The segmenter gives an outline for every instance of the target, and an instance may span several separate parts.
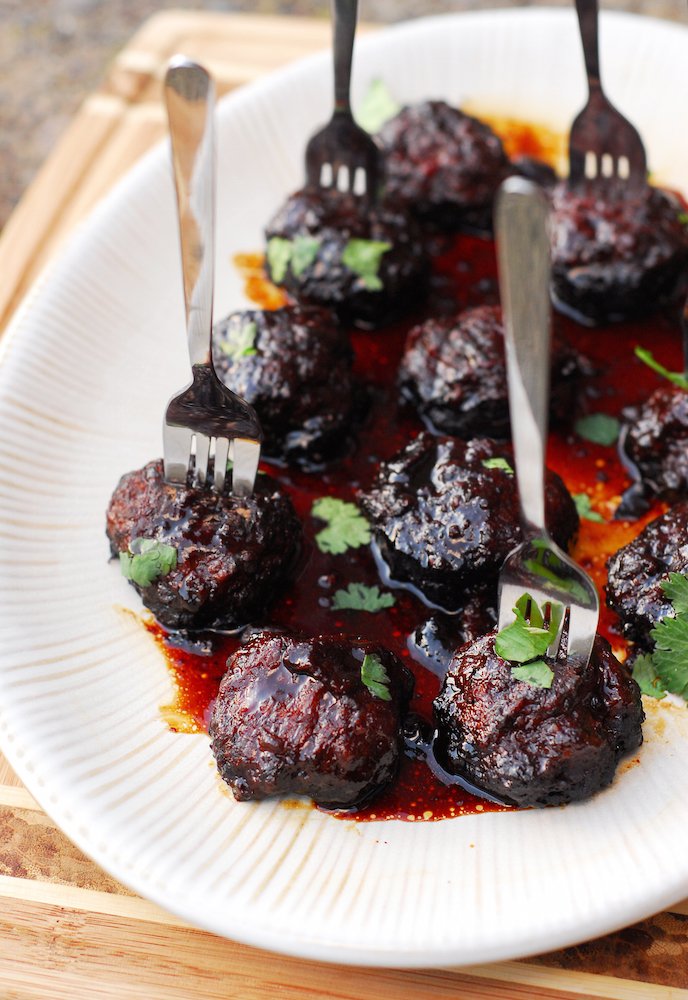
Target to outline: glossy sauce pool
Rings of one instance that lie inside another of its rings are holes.
[[[413,410],[399,402],[394,384],[407,329],[424,318],[498,300],[494,243],[476,237],[458,236],[434,259],[431,295],[424,307],[398,324],[372,333],[351,330],[356,372],[371,390],[372,404],[359,433],[355,451],[323,472],[309,473],[265,465],[291,497],[305,530],[305,554],[298,578],[259,624],[315,634],[345,634],[379,642],[397,654],[414,673],[417,687],[409,710],[430,725],[433,701],[442,680],[410,655],[409,638],[433,612],[405,589],[394,588],[395,606],[375,613],[331,610],[333,593],[353,582],[382,586],[372,552],[367,546],[336,555],[321,554],[312,539],[324,525],[310,516],[313,501],[327,494],[354,501],[357,488],[369,486],[379,461],[390,457],[423,427]],[[649,346],[657,359],[672,370],[682,370],[682,354],[678,307],[639,322],[589,330],[555,313],[553,330],[589,358],[596,370],[581,395],[576,416],[602,411],[618,417],[625,406],[642,401],[659,383],[658,376],[634,357],[635,345]],[[583,519],[573,555],[595,579],[602,596],[601,630],[622,658],[626,647],[616,628],[615,615],[603,604],[607,557],[634,537],[663,507],[657,503],[638,520],[613,519],[629,480],[615,448],[590,444],[571,432],[549,434],[548,465],[562,476],[571,493],[588,493],[593,509],[606,518],[603,524]],[[431,821],[458,815],[506,808],[443,779],[410,744],[393,788],[358,812],[333,813],[347,818]],[[237,637],[212,637],[187,646],[155,625],[148,625],[165,654],[176,683],[176,701],[162,712],[175,731],[206,731],[212,706],[227,659],[240,643]],[[551,134],[520,123],[497,123],[511,155],[526,153],[547,159],[562,144]],[[235,262],[245,277],[247,294],[263,308],[277,308],[286,298],[263,277],[260,254],[243,254]]]

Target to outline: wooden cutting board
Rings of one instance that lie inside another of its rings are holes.
[[[371,970],[322,965],[257,951],[192,928],[125,889],[82,855],[59,831],[0,757],[0,1000],[82,1000],[100,998],[219,1000],[303,1000],[307,997],[346,1000],[441,1000],[445,998],[537,998],[541,1000],[603,997],[618,1000],[688,1000],[688,901],[634,927],[588,944],[524,961],[481,966],[455,972]],[[165,132],[160,83],[168,57],[179,50],[206,63],[223,93],[330,43],[330,28],[326,21],[169,11],[149,19],[120,54],[99,92],[89,97],[9,221],[0,240],[0,328],[6,323],[18,302],[69,233],[122,174]]]

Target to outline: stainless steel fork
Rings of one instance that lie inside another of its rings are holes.
[[[499,630],[511,623],[516,602],[526,593],[542,608],[549,608],[548,619],[556,618],[557,627],[548,652],[553,657],[559,656],[563,628],[567,627],[568,641],[565,655],[588,664],[599,618],[599,599],[593,580],[550,539],[545,520],[545,465],[550,363],[550,331],[548,206],[540,188],[523,178],[508,178],[498,192],[496,207],[496,231],[500,291],[504,317],[510,416],[520,508],[523,542],[507,556],[499,577]]]
[[[215,98],[213,82],[203,67],[182,57],[175,57],[168,66],[164,88],[170,132],[179,222],[188,343],[192,370],[192,383],[169,401],[164,420],[163,434],[165,479],[175,483],[186,483],[190,476],[197,485],[206,485],[209,478],[218,493],[224,489],[228,465],[232,470],[232,492],[237,495],[250,494],[253,490],[260,456],[261,428],[254,410],[220,381],[214,370],[211,351],[214,268],[215,166],[214,111]]]

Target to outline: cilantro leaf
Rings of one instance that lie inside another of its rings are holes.
[[[502,659],[521,664],[540,658],[544,655],[556,634],[559,618],[553,605],[549,627],[545,628],[542,614],[536,603],[525,593],[514,608],[515,621],[499,632],[496,637],[494,647],[496,652]],[[531,605],[530,619],[525,618],[525,609],[529,601]]]
[[[321,241],[314,237],[303,235],[295,237],[292,243],[291,266],[292,272],[296,277],[300,277],[314,261],[316,257],[321,244]]]
[[[239,318],[239,322],[232,322],[228,328],[225,336],[220,342],[220,349],[232,361],[237,361],[244,357],[256,355],[255,342],[257,334],[257,326],[255,322],[242,322]]]
[[[688,226],[688,212],[680,212],[677,217],[678,221],[683,225]]]
[[[335,610],[356,610],[374,613],[386,608],[392,607],[396,603],[393,595],[381,592],[378,586],[369,587],[360,583],[350,583],[346,589],[337,590],[334,595],[331,607]]]
[[[591,507],[591,502],[589,496],[585,493],[577,493],[571,495],[580,518],[597,523],[606,523],[605,518]]]
[[[660,620],[650,633],[655,642],[655,647],[652,659],[658,679],[667,691],[679,695],[688,701],[688,616],[680,614],[675,617],[666,617]]]
[[[658,374],[680,388],[688,391],[688,379],[684,373],[670,371],[654,359],[653,354],[648,350],[636,345],[635,352],[636,357]]]
[[[512,676],[521,681],[538,688],[547,689],[551,688],[554,677],[554,673],[545,661],[541,659],[537,659],[515,667],[510,668]]]
[[[330,497],[323,497],[314,502],[311,511],[311,516],[327,522],[328,526],[315,536],[316,543],[321,552],[333,554],[340,554],[351,548],[357,548],[370,542],[370,527],[366,519],[355,504]]]
[[[676,613],[681,614],[688,612],[688,578],[681,573],[671,572],[667,580],[661,582],[660,586],[663,592],[671,602]]]
[[[377,132],[385,122],[394,116],[401,109],[401,105],[393,98],[385,82],[379,78],[371,81],[370,85],[355,116],[359,125],[371,134]]]
[[[120,568],[123,576],[141,587],[147,587],[161,576],[167,575],[177,564],[177,551],[174,547],[154,539],[134,538],[129,545],[129,552],[119,552]]]
[[[342,256],[342,263],[350,270],[361,278],[364,285],[370,291],[382,290],[383,286],[378,274],[382,256],[393,247],[391,243],[382,241],[353,238],[346,243]]]
[[[593,413],[581,418],[575,422],[574,428],[577,434],[584,439],[596,444],[607,446],[613,445],[618,437],[620,425],[618,419],[605,413]]]
[[[632,666],[632,675],[640,688],[642,694],[652,697],[658,700],[663,699],[667,694],[658,679],[652,656],[644,654],[637,657]]]
[[[374,654],[365,654],[364,658],[361,665],[361,680],[373,695],[383,700],[387,701],[391,701],[391,694],[389,688],[390,679],[378,655]]]
[[[513,476],[514,474],[514,470],[506,459],[502,457],[493,457],[482,460],[482,466],[487,469],[499,469],[503,471],[508,475]]]
[[[288,239],[275,236],[270,239],[267,245],[267,258],[271,280],[278,284],[284,281],[288,267],[292,257],[293,248],[292,241]]]

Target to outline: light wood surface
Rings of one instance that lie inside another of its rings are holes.
[[[445,1000],[608,998],[619,1000],[688,1000],[688,902],[637,926],[588,944],[533,959],[461,970],[409,971],[355,969],[321,965],[257,951],[192,928],[122,887],[72,846],[0,757],[0,1000],[86,1000],[120,998],[219,1000],[293,1000],[337,998],[341,1000]],[[330,43],[330,27],[326,21],[169,11],[148,20],[116,60],[102,88],[85,103],[13,215],[0,239],[0,327],[4,326],[27,289],[89,210],[165,131],[159,86],[167,59],[178,50],[202,60],[214,74],[221,94]]]

